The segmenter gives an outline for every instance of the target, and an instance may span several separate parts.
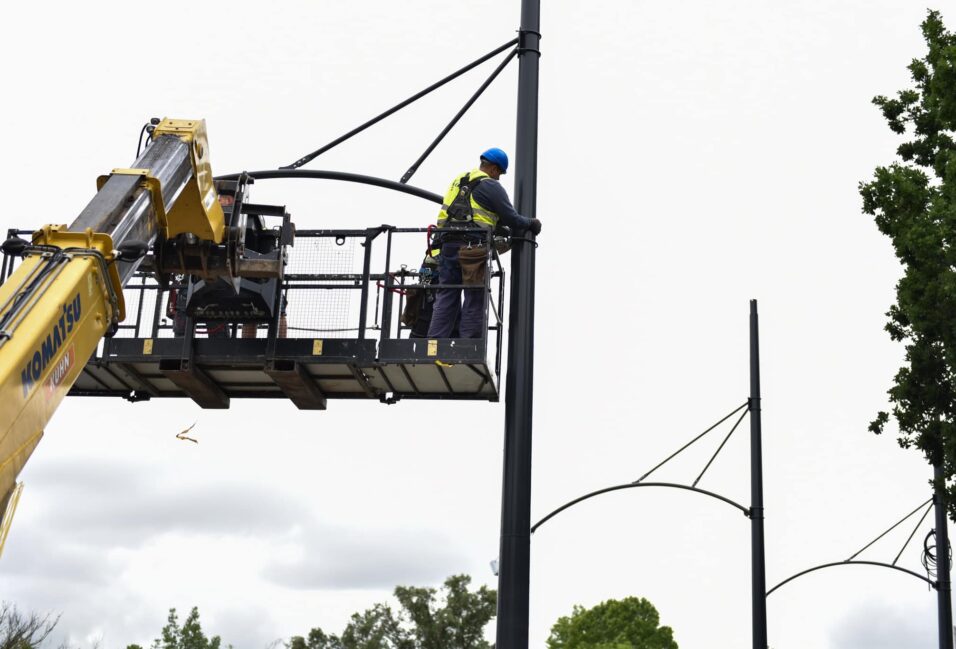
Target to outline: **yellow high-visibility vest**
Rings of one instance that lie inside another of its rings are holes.
[[[478,186],[476,182],[490,177],[485,173],[476,169],[462,174],[453,180],[444,198],[442,207],[439,213],[437,224],[439,228],[453,227],[453,224],[468,226],[472,225],[492,229],[496,227],[499,218],[497,214],[483,207],[476,202],[473,196],[473,190]],[[456,200],[460,201],[455,211],[460,213],[450,215],[449,211],[455,204]],[[467,192],[465,196],[461,196],[463,191]],[[467,198],[467,203],[462,205]]]

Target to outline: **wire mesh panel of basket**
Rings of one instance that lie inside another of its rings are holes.
[[[289,252],[289,261],[286,270],[288,289],[283,293],[288,337],[309,338],[355,338],[358,334],[359,307],[362,281],[354,279],[335,279],[336,275],[361,275],[361,257],[356,258],[357,237],[299,237]]]

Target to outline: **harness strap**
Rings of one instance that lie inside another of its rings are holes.
[[[474,189],[484,178],[483,176],[473,179],[470,176],[470,171],[463,176],[459,182],[459,190],[457,195],[450,205],[443,205],[443,208],[448,215],[449,220],[461,222],[469,222],[473,221],[475,212],[490,219],[490,213],[484,210],[476,209],[472,206],[471,195]]]

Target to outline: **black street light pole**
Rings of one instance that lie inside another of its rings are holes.
[[[750,397],[748,401],[751,430],[751,510],[752,546],[752,649],[767,649],[766,581],[765,576],[763,486],[762,473],[762,441],[758,322],[757,300],[750,301]]]
[[[496,647],[500,649],[528,649],[529,610],[532,438],[535,254],[534,235],[527,231],[523,240],[516,240],[512,251],[505,420],[504,455]],[[540,26],[540,0],[522,0],[519,40],[519,67],[514,184],[516,209],[520,214],[532,218],[536,216],[538,85]]]
[[[937,581],[938,619],[938,643],[939,649],[953,649],[954,645],[951,594],[950,566],[948,528],[948,520],[946,508],[944,472],[940,459],[934,466],[934,494],[933,499],[935,514],[935,530]]]

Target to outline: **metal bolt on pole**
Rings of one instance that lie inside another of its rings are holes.
[[[938,619],[938,645],[940,649],[954,649],[954,638],[951,593],[950,560],[949,554],[948,521],[946,506],[944,471],[940,462],[934,465],[935,482],[933,499],[935,518],[937,584]]]
[[[765,574],[763,485],[762,474],[762,444],[761,405],[759,367],[759,348],[757,300],[750,300],[750,396],[748,403],[751,431],[751,516],[752,558],[752,649],[767,649],[766,583]]]
[[[505,395],[505,431],[496,648],[501,649],[528,649],[530,558],[530,527],[534,319],[535,255],[534,235],[528,232],[524,241],[517,241],[512,252],[507,381]],[[532,218],[536,216],[536,193],[540,0],[522,0],[519,39],[519,64],[515,164],[515,205],[518,213]]]

